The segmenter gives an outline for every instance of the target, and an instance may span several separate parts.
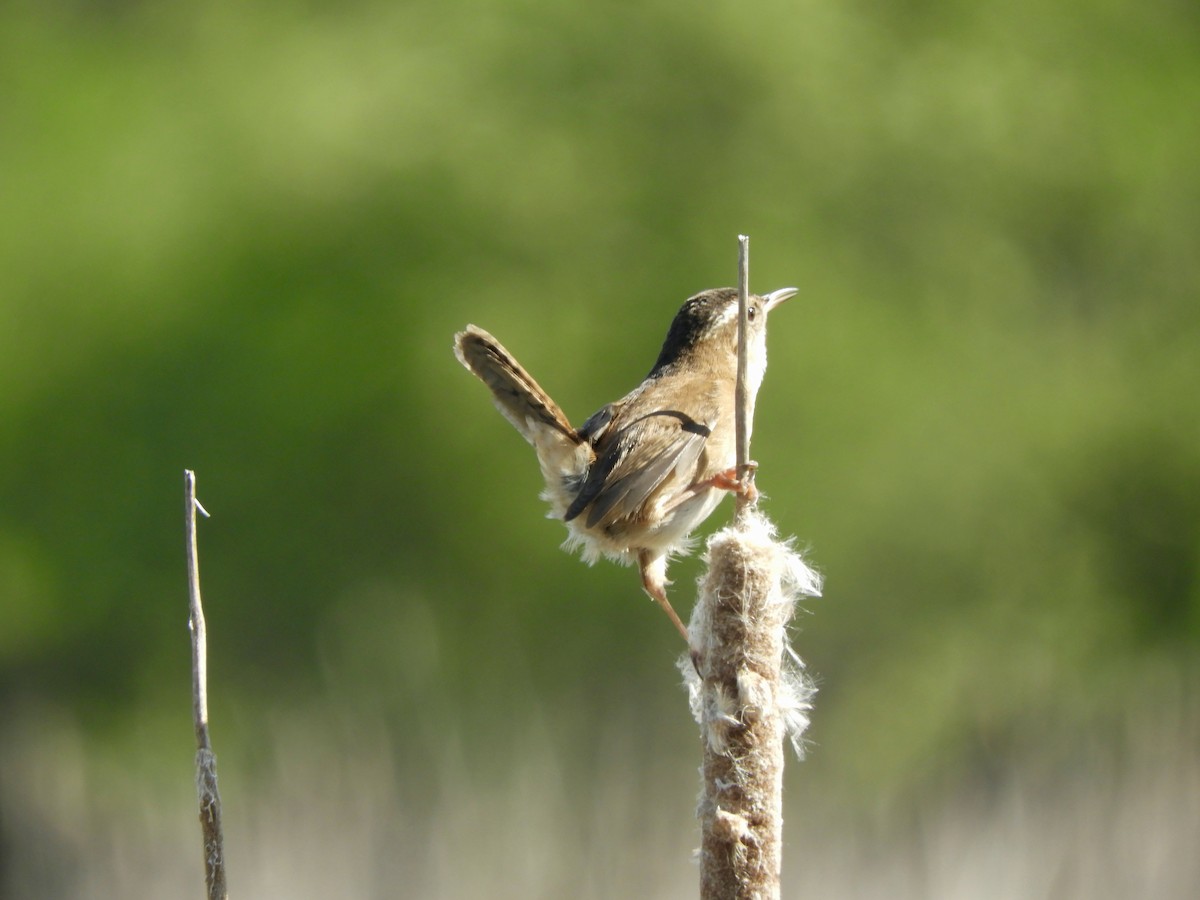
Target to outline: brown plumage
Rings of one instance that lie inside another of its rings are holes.
[[[670,555],[688,550],[690,533],[708,517],[727,491],[754,491],[735,478],[734,394],[737,363],[737,290],[727,287],[703,292],[687,300],[674,318],[657,361],[645,379],[632,392],[596,412],[576,430],[560,408],[496,338],[472,324],[455,336],[455,352],[460,362],[488,386],[496,406],[535,449],[546,485],[541,496],[550,503],[552,517],[562,519],[570,532],[565,547],[579,550],[589,564],[602,556],[639,567],[645,591],[663,607],[686,641],[688,633],[666,597],[666,568]],[[748,397],[751,410],[766,367],[766,313],[798,292],[787,287],[764,296],[751,295],[748,310]]]

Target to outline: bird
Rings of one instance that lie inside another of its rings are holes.
[[[662,608],[688,644],[689,634],[666,595],[669,558],[692,549],[691,533],[706,520],[727,493],[758,498],[752,479],[739,479],[736,467],[735,403],[740,292],[735,288],[716,288],[697,293],[684,302],[672,320],[656,360],[644,380],[623,397],[600,408],[576,429],[560,407],[504,346],[484,329],[471,324],[454,336],[456,359],[489,388],[495,406],[534,448],[545,484],[541,497],[551,506],[547,517],[562,520],[569,531],[562,548],[579,551],[589,565],[602,557],[639,568],[643,590]],[[799,291],[789,287],[747,297],[747,431],[751,428],[755,400],[766,369],[766,329],[768,314]]]

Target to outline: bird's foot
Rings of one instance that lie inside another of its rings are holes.
[[[711,485],[719,489],[730,491],[752,503],[758,500],[759,493],[752,479],[758,464],[751,461],[746,464],[747,474],[746,479],[738,479],[736,466],[715,474],[710,480]]]

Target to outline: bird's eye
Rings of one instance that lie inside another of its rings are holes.
[[[747,318],[749,321],[753,321],[757,318],[758,309],[756,305],[751,305],[747,307]]]

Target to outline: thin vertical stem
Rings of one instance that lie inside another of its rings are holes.
[[[206,625],[202,608],[198,566],[198,548],[196,522],[197,503],[195,473],[185,469],[185,525],[189,595],[189,628],[192,638],[193,719],[198,748],[211,750],[208,728],[206,655],[207,651]]]
[[[754,473],[749,451],[750,435],[748,386],[747,381],[748,355],[749,258],[749,235],[739,235],[738,272],[738,322],[737,367],[735,394],[735,406],[736,476],[744,484],[752,484]],[[753,505],[752,494],[747,492],[737,494],[736,514],[739,518]]]
[[[195,473],[185,469],[185,528],[189,599],[189,625],[192,647],[192,691],[194,727],[198,749],[196,759],[197,771],[196,780],[203,841],[207,894],[209,900],[228,900],[226,881],[220,799],[217,785],[216,762],[209,734],[207,700],[207,649],[206,626],[201,602],[197,545],[196,512],[203,509],[196,498]]]
[[[735,395],[735,429],[737,477],[744,477],[749,457],[749,443],[747,381],[747,360],[748,344],[747,340],[748,296],[749,236],[739,234],[738,275],[738,322],[737,369]]]

